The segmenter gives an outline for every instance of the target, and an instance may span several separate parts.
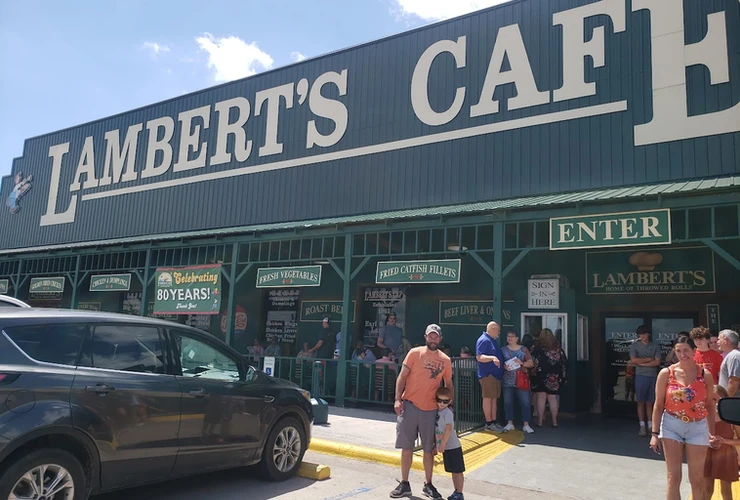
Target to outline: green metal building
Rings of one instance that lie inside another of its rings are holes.
[[[471,347],[491,318],[522,335],[552,328],[569,357],[569,375],[561,407],[570,412],[620,413],[633,411],[625,380],[626,351],[638,325],[647,324],[665,351],[678,332],[700,325],[740,330],[740,5],[733,1],[520,0],[80,126],[29,139],[0,190],[0,290],[39,306],[91,309],[160,316],[207,330],[245,353],[255,340],[277,339],[284,358],[295,358],[305,342],[313,346],[322,333],[322,318],[329,315],[343,333],[341,357],[323,376],[337,383],[322,389],[340,405],[352,399],[376,400],[371,391],[361,394],[357,365],[346,358],[358,341],[372,347],[391,310],[411,344],[422,343],[425,325],[438,322],[453,351]],[[305,376],[300,363],[288,363],[290,376]]]

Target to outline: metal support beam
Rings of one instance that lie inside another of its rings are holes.
[[[79,272],[81,260],[81,257],[78,253],[76,260],[76,264],[74,274],[70,281],[72,282],[72,295],[71,300],[70,309],[77,309],[77,291],[79,283]]]
[[[335,402],[336,406],[342,407],[344,403],[346,389],[347,369],[347,362],[352,343],[352,337],[349,333],[350,327],[351,297],[351,284],[352,278],[357,274],[352,272],[352,238],[345,237],[345,247],[343,281],[343,311],[341,323],[341,334],[340,356],[338,362],[338,367]],[[366,258],[360,265],[356,271],[362,268],[368,259]]]
[[[146,316],[148,305],[148,291],[150,278],[151,260],[151,248],[149,248],[146,253],[144,275],[142,282],[142,288],[141,303],[139,315],[142,316]]]
[[[229,290],[226,314],[227,314],[226,325],[225,340],[226,344],[231,345],[232,334],[235,311],[234,307],[236,286],[237,282],[237,259],[239,248],[239,243],[233,243],[232,255],[232,259],[230,271],[228,278],[229,286]]]
[[[20,258],[17,275],[14,285],[14,298],[18,298],[19,293],[21,286],[25,283],[27,276],[21,280],[22,271],[24,262],[24,260]]]
[[[480,266],[488,273],[490,277],[494,278],[494,272],[491,268],[479,254],[475,251],[469,251],[468,254],[473,257]]]
[[[706,238],[701,240],[705,245],[714,251],[718,255],[732,265],[735,269],[740,270],[740,262],[730,254],[724,249],[711,239]]]
[[[353,280],[359,273],[364,267],[371,258],[372,257],[368,256],[363,259],[355,270],[351,272],[350,279],[351,280]],[[350,256],[350,271],[351,269],[351,254]],[[345,270],[347,269],[346,265],[346,261],[345,264]],[[347,257],[345,255],[345,261]]]
[[[246,267],[237,275],[236,279],[236,283],[238,283],[247,273],[253,266],[253,262],[246,265]]]
[[[502,268],[504,245],[504,223],[501,221],[494,222],[493,231],[494,263],[492,276],[493,278],[493,320],[498,322],[500,326],[503,321],[503,273]]]
[[[329,259],[328,261],[331,266],[335,271],[340,278],[340,279],[345,280],[345,275],[344,273],[334,261],[334,259]]]
[[[503,269],[502,277],[506,277],[516,266],[530,251],[532,249],[526,248],[528,249],[521,250],[520,252],[504,270]]]

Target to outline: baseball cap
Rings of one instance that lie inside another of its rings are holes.
[[[441,336],[442,335],[440,326],[436,324],[431,324],[426,327],[425,335],[427,335],[432,332],[436,333]]]
[[[322,321],[327,323],[331,322],[330,321],[329,317],[324,317]]]
[[[334,356],[339,356],[340,354],[340,350],[338,349],[337,348],[334,352]]]

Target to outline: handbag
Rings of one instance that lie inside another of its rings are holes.
[[[516,371],[516,388],[520,390],[530,390],[530,379],[526,369],[522,367]]]

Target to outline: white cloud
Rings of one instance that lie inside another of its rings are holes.
[[[446,19],[465,14],[477,10],[482,9],[509,1],[510,0],[401,0],[393,0],[400,9],[403,15],[414,15],[426,21],[434,21]]]
[[[219,82],[235,80],[256,74],[257,72],[272,68],[273,60],[271,56],[260,49],[255,42],[247,43],[243,40],[233,36],[217,38],[206,32],[203,36],[195,39],[201,50],[208,52],[208,67],[215,70],[214,79]]]
[[[296,62],[300,62],[306,59],[306,58],[307,57],[299,52],[295,51],[291,53],[291,58]]]
[[[166,53],[170,51],[170,48],[166,45],[162,45],[158,43],[154,42],[144,42],[142,46],[144,48],[151,51],[152,55],[156,56],[162,53]]]

